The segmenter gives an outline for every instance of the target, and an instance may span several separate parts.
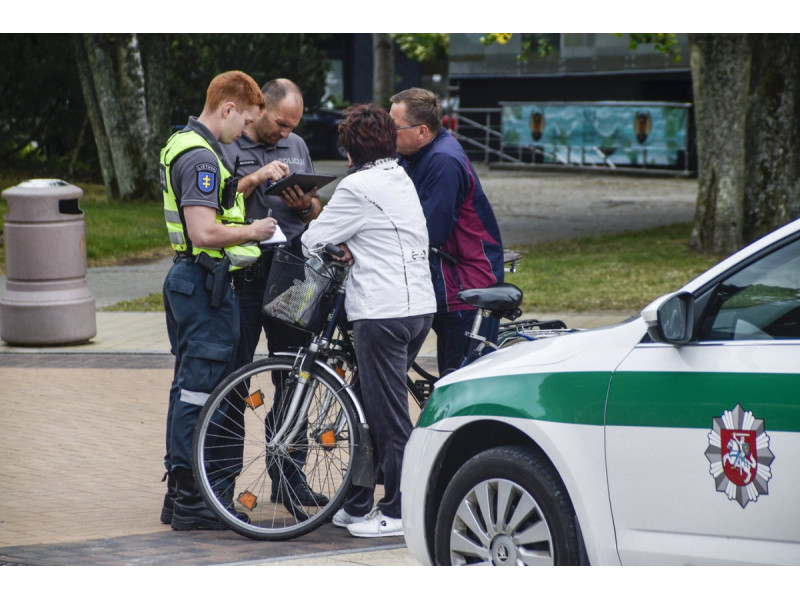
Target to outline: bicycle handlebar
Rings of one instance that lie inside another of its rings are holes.
[[[345,251],[338,247],[338,246],[331,243],[326,243],[324,247],[324,251],[330,254],[339,258],[343,258],[345,255]]]

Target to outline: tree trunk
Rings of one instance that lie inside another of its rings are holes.
[[[107,195],[111,198],[117,198],[118,192],[111,154],[100,108],[97,98],[94,84],[85,46],[81,34],[76,34],[73,38],[73,42],[82,90],[98,154],[98,158]]]
[[[159,167],[158,169],[160,151],[167,141],[171,133],[169,89],[170,75],[168,59],[169,53],[169,44],[167,34],[139,34],[142,51],[142,57],[146,79],[145,83],[147,112],[150,133],[146,151],[146,171],[149,188],[148,197],[161,202],[162,198],[160,188]]]
[[[698,198],[690,244],[693,249],[709,254],[729,254],[741,247],[743,240],[745,173],[745,132],[751,56],[749,34],[698,34],[689,36],[693,82],[698,161]]]
[[[389,103],[389,99],[394,93],[394,81],[395,77],[394,60],[394,43],[389,33],[372,33],[373,49],[373,103],[379,106],[387,107]]]
[[[729,254],[800,216],[800,101],[798,94],[800,83],[800,34],[695,34],[689,36],[694,94],[698,160],[698,197],[691,241],[692,248],[705,253]]]
[[[119,36],[100,34],[84,34],[83,37],[93,82],[113,166],[113,175],[120,200],[127,200],[138,196],[142,190],[138,187],[142,181],[136,166],[139,162],[134,152],[135,146],[129,132],[126,113],[123,107],[123,92],[115,59],[118,55],[117,50],[121,41]]]
[[[167,60],[164,36],[154,35],[142,45],[139,34],[83,34],[77,50],[83,88],[98,149],[105,185],[110,197],[126,200],[137,198],[158,198],[158,154],[168,132],[168,106],[163,67],[158,65]],[[148,66],[153,68],[156,85],[150,86],[151,75],[147,70]]]
[[[800,82],[800,34],[759,34],[751,35],[753,52],[745,149],[747,158],[745,200],[744,242],[749,243],[799,217],[800,151],[797,146],[800,139],[800,100],[797,95]]]

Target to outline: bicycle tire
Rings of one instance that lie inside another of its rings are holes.
[[[357,414],[351,400],[336,377],[319,368],[312,368],[309,381],[313,389],[306,417],[291,445],[271,448],[268,443],[280,423],[297,379],[297,368],[292,357],[281,356],[263,359],[242,367],[221,382],[209,398],[200,415],[194,436],[193,451],[195,478],[198,489],[211,510],[222,523],[243,536],[258,540],[286,540],[306,534],[328,521],[343,503],[353,475],[352,466],[358,441]],[[309,501],[296,495],[300,476],[315,494],[322,494],[327,502],[319,498]]]

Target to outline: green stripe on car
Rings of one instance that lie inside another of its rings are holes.
[[[608,424],[618,426],[646,426],[696,428],[710,428],[712,418],[721,416],[725,410],[730,410],[739,402],[746,411],[751,411],[757,419],[764,419],[766,428],[773,431],[800,431],[800,374],[657,372],[637,372],[618,372],[614,374],[608,410]]]
[[[709,429],[713,419],[739,403],[757,418],[765,420],[766,427],[773,431],[800,431],[800,374],[649,372],[615,372],[606,416],[606,398],[610,376],[609,372],[577,372],[513,375],[463,381],[437,387],[421,416],[419,426],[428,427],[446,418],[463,416],[521,418],[572,424],[593,425],[692,428]]]
[[[436,388],[421,417],[419,427],[426,427],[448,417],[479,415],[483,416],[524,418],[578,424],[602,425],[608,384],[610,376],[609,372],[571,372],[516,375],[462,381]]]

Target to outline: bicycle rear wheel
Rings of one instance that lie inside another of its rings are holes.
[[[193,454],[196,484],[209,507],[224,524],[242,535],[259,540],[280,540],[294,538],[316,529],[331,517],[344,501],[352,476],[358,434],[356,412],[340,381],[322,369],[312,369],[306,395],[308,406],[304,413],[288,418],[290,401],[297,382],[297,371],[292,357],[271,357],[242,367],[223,381],[212,394],[201,412],[195,432]],[[299,426],[293,439],[274,437],[285,423]]]

